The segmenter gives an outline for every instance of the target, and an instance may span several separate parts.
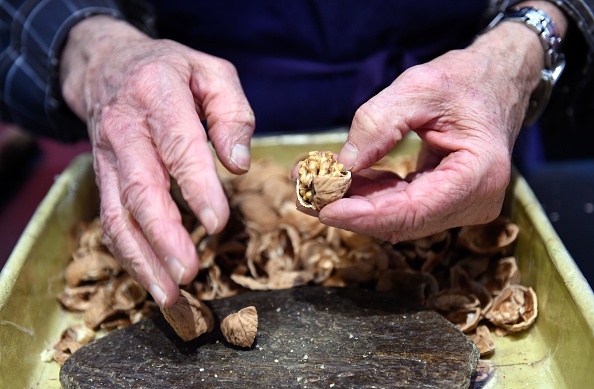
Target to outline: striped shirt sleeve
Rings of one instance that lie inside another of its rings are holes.
[[[87,138],[86,127],[66,105],[62,98],[59,83],[59,57],[69,30],[75,24],[86,17],[101,14],[123,19],[123,15],[117,3],[111,0],[2,0],[0,7],[0,121],[13,123],[36,134],[66,141],[73,141]]]

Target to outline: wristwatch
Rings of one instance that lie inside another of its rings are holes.
[[[503,12],[499,13],[487,27],[486,31],[490,30],[501,22],[506,21],[511,21],[523,23],[538,34],[544,51],[544,68],[541,72],[542,77],[541,81],[531,96],[529,104],[524,121],[524,127],[533,124],[540,116],[546,107],[554,86],[564,70],[566,62],[564,56],[560,51],[561,39],[559,31],[555,24],[545,12],[532,7],[526,7],[522,8],[513,8]]]

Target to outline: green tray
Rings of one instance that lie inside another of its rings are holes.
[[[489,387],[500,388],[588,388],[594,381],[594,369],[589,365],[594,359],[594,294],[552,227],[530,188],[521,176],[515,173],[509,187],[504,209],[521,228],[515,255],[518,259],[523,283],[534,288],[539,298],[539,316],[534,326],[528,331],[515,335],[496,339],[496,352],[488,361],[495,366],[495,375]],[[0,388],[59,388],[59,364],[41,362],[40,353],[54,342],[68,325],[82,320],[78,315],[63,311],[55,297],[64,287],[62,273],[75,246],[75,228],[80,221],[92,219],[98,213],[98,195],[93,175],[91,156],[86,154],[78,157],[59,177],[36,211],[0,274]],[[339,151],[346,138],[344,131],[314,135],[297,135],[259,137],[253,140],[253,158],[270,157],[288,167],[311,149]],[[418,152],[419,139],[409,135],[395,150],[396,154],[409,154]]]

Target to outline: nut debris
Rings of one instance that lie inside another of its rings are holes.
[[[299,202],[305,207],[319,211],[328,204],[342,198],[350,186],[351,182],[351,175],[350,171],[343,171],[344,166],[337,162],[332,152],[310,151],[307,158],[299,162],[298,178],[296,186],[296,191]]]

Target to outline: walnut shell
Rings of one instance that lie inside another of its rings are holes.
[[[225,339],[230,343],[242,347],[251,347],[256,337],[258,324],[258,316],[256,308],[253,306],[249,306],[235,313],[229,315],[222,320],[220,327]]]
[[[489,273],[487,275],[485,284],[492,294],[497,295],[504,289],[510,285],[520,283],[521,277],[516,258],[512,256],[496,260],[491,266]]]
[[[80,285],[87,282],[107,280],[121,273],[122,269],[119,264],[110,253],[102,249],[92,248],[79,248],[73,254],[73,261],[70,262],[65,271],[65,278],[67,285],[72,287]]]
[[[445,289],[440,292],[428,298],[425,305],[429,308],[440,313],[447,319],[458,327],[462,332],[467,333],[475,329],[481,318],[481,309],[479,299],[475,296],[460,290],[450,289]]]
[[[186,341],[188,341],[196,338],[204,333],[212,331],[214,324],[214,318],[209,308],[189,293],[180,289],[180,296],[174,305],[169,308],[161,308],[161,311],[167,321],[173,328],[179,337]]]
[[[534,322],[538,314],[537,303],[537,296],[532,288],[527,288],[521,285],[510,285],[501,292],[496,298],[489,312],[487,312],[486,317],[493,324],[504,329],[509,332],[518,332],[529,328]]]
[[[297,180],[296,189],[297,197],[300,204],[305,207],[318,211],[328,204],[342,198],[349,188],[352,180],[350,171],[343,171],[344,166],[337,162],[333,154],[329,151],[325,152],[311,151],[306,159],[299,162],[299,176]]]
[[[485,224],[469,226],[463,226],[460,230],[458,236],[458,241],[460,245],[477,254],[491,254],[499,252],[508,247],[515,241],[519,233],[519,226],[509,221],[508,217],[500,216],[491,222]]]
[[[62,332],[60,339],[53,345],[51,349],[45,350],[44,354],[47,359],[45,361],[54,360],[62,366],[70,356],[72,354],[77,351],[81,347],[89,343],[95,338],[95,332],[89,328],[83,325],[72,325]]]

